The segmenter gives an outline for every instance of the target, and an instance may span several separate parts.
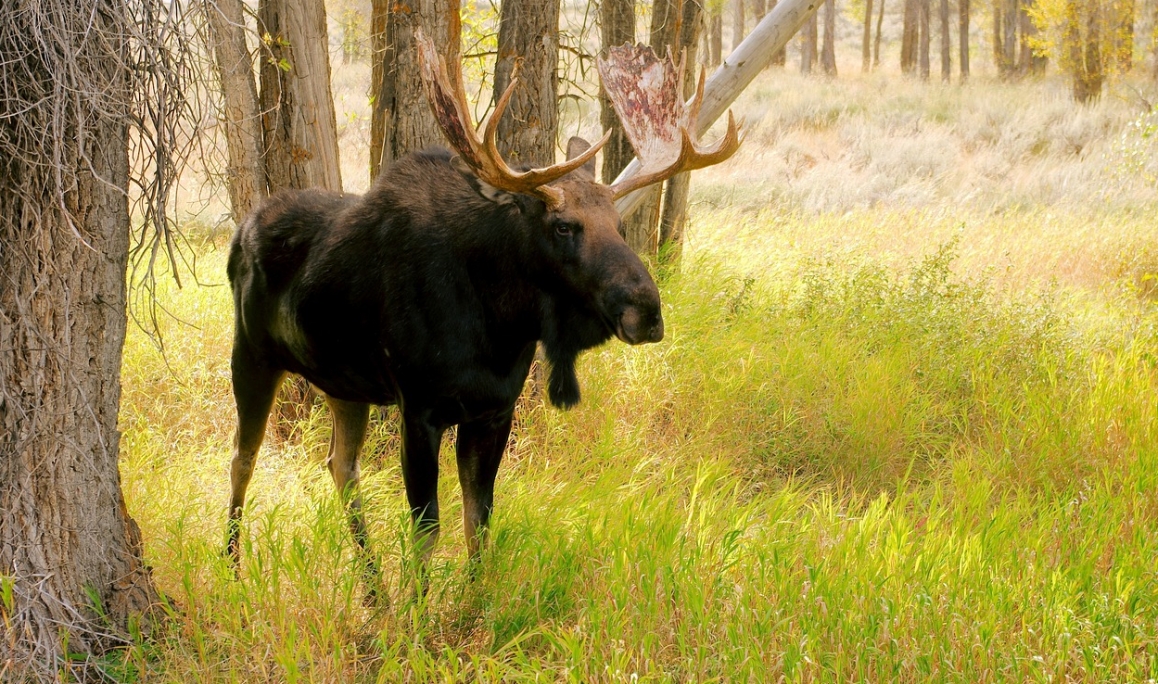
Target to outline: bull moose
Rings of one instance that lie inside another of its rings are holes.
[[[728,131],[712,149],[702,149],[690,139],[702,91],[686,110],[679,92],[682,68],[642,47],[615,48],[598,64],[604,85],[644,166],[640,175],[609,186],[595,182],[593,157],[608,137],[593,146],[572,138],[565,162],[545,168],[513,170],[501,158],[494,143],[497,123],[518,82],[513,78],[480,135],[472,126],[460,73],[450,76],[431,42],[419,36],[423,80],[432,109],[454,152],[432,150],[406,155],[384,171],[366,196],[357,197],[314,189],[274,194],[242,222],[232,241],[227,267],[236,309],[231,378],[239,417],[232,460],[227,551],[238,565],[241,510],[277,387],[287,373],[298,373],[324,394],[334,420],[327,465],[348,507],[349,524],[368,571],[373,571],[358,491],[358,455],[364,441],[370,404],[401,407],[401,468],[416,535],[416,555],[424,568],[439,530],[438,455],[443,431],[457,424],[456,452],[469,556],[476,560],[492,508],[495,478],[509,435],[515,405],[539,342],[550,366],[547,395],[554,406],[570,407],[581,399],[574,364],[579,353],[615,337],[631,345],[660,341],[664,335],[659,290],[642,262],[623,241],[614,199],[679,172],[722,162],[739,147],[738,128],[729,114]]]

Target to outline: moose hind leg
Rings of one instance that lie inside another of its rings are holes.
[[[512,415],[508,415],[492,421],[459,425],[456,445],[458,472],[463,495],[463,520],[473,575],[480,557],[493,506],[494,485],[499,465],[507,443],[511,427]]]
[[[236,570],[240,560],[240,521],[245,500],[245,494],[253,472],[256,456],[264,437],[267,421],[277,389],[285,375],[283,371],[271,368],[265,364],[254,360],[253,355],[239,345],[235,345],[232,361],[232,379],[238,418],[238,425],[234,441],[234,452],[231,464],[231,492],[227,528],[227,549]]]
[[[368,549],[368,535],[365,523],[359,486],[359,469],[358,458],[365,441],[370,404],[342,400],[326,396],[333,420],[333,427],[327,464],[346,509],[350,529],[362,557],[367,582],[375,582],[378,575],[377,566]],[[375,585],[371,584],[372,594]]]

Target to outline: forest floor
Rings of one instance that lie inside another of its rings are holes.
[[[408,518],[399,470],[396,409],[384,409],[373,422],[362,466],[372,543],[383,560],[390,607],[364,608],[360,572],[324,460],[330,425],[323,405],[312,405],[272,425],[250,489],[240,580],[222,557],[234,412],[229,384],[231,305],[223,271],[227,235],[190,220],[201,285],[161,283],[165,357],[135,328],[126,347],[122,419],[124,491],[173,619],[155,636],[109,661],[110,674],[147,681],[964,681],[1154,681],[1158,676],[1158,284],[1158,120],[1129,88],[1112,92],[1092,107],[1075,107],[1061,81],[943,86],[869,74],[832,81],[770,71],[735,105],[750,133],[734,161],[695,175],[686,254],[679,270],[660,274],[668,335],[662,343],[633,349],[614,342],[581,358],[582,405],[566,413],[525,398],[499,478],[492,538],[479,579],[468,582],[453,453],[444,447],[441,484],[444,527],[427,602],[412,604],[403,572]],[[356,189],[362,123],[357,112],[346,117],[347,186]]]

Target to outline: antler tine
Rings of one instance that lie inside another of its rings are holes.
[[[607,59],[600,58],[598,63],[604,86],[642,165],[640,173],[611,186],[614,197],[619,198],[641,187],[664,180],[681,172],[691,171],[720,163],[735,153],[741,142],[740,130],[730,111],[726,134],[710,149],[701,149],[694,139],[699,111],[703,100],[705,74],[702,68],[699,76],[696,96],[686,105],[678,93],[682,81],[683,59],[677,67],[669,52],[666,60],[660,61],[651,49],[644,46],[625,46],[610,49]]]
[[[520,172],[513,171],[498,152],[496,140],[498,123],[518,83],[517,64],[510,83],[504,91],[482,130],[482,139],[472,124],[461,79],[449,79],[445,65],[434,44],[418,29],[414,34],[418,45],[423,79],[434,115],[452,147],[481,179],[492,186],[506,191],[535,194],[552,207],[561,206],[564,200],[562,190],[548,185],[577,169],[590,160],[610,138],[610,132],[583,154],[564,163]]]

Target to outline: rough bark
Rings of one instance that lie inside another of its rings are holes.
[[[341,191],[341,180],[334,107],[331,93],[328,43],[325,10],[322,0],[259,0],[259,19],[262,35],[268,35],[267,46],[270,58],[261,60],[261,86],[262,124],[266,149],[265,165],[267,181],[270,189],[319,187]]]
[[[825,0],[824,27],[824,32],[821,53],[821,63],[826,75],[830,77],[837,77],[837,69],[835,57],[835,23],[836,15],[835,0]]]
[[[371,86],[372,113],[370,155],[371,178],[376,178],[382,166],[412,151],[432,146],[445,146],[444,137],[431,112],[422,85],[413,34],[415,28],[421,26],[427,37],[436,43],[449,68],[455,68],[459,63],[460,37],[459,6],[457,0],[417,0],[405,3],[386,0],[373,0],[371,24],[372,65]]]
[[[865,13],[863,25],[862,46],[862,72],[866,73],[870,71],[872,66],[871,60],[872,56],[872,29],[873,7],[873,0],[866,0]]]
[[[5,21],[19,22],[0,37],[0,58],[7,62],[5,93],[15,78],[28,78],[26,94],[55,82],[77,87],[68,100],[25,106],[8,98],[0,100],[0,129],[4,147],[0,188],[0,576],[11,583],[12,603],[0,602],[0,681],[49,680],[64,676],[81,680],[94,675],[91,658],[126,641],[129,623],[155,605],[157,598],[148,567],[143,564],[140,531],[126,510],[118,472],[120,368],[126,325],[126,267],[129,247],[128,74],[121,57],[130,53],[128,31],[112,26],[122,9],[115,3],[97,0],[79,3],[74,14],[53,14],[61,5],[36,6]],[[53,127],[56,139],[30,141],[26,135],[30,118],[41,133]],[[51,69],[63,52],[71,58],[73,80]],[[114,112],[106,104],[123,97]],[[56,113],[42,120],[46,108]]]
[[[949,82],[951,79],[951,51],[949,17],[950,16],[949,5],[949,0],[940,0],[939,12],[940,26],[941,70],[941,77],[943,82]]]
[[[806,75],[811,74],[813,64],[816,60],[817,56],[817,21],[816,14],[812,13],[807,20],[801,32],[801,53],[800,72]]]
[[[634,156],[634,152],[627,138],[622,125],[605,93],[601,89],[600,96],[602,128],[604,132],[611,131],[611,137],[603,149],[602,178],[604,183],[610,183],[624,169]],[[601,37],[603,49],[634,42],[636,26],[633,0],[604,0],[600,3]]]
[[[223,120],[228,152],[227,181],[233,220],[236,225],[267,195],[265,171],[263,157],[262,128],[252,58],[246,43],[246,29],[243,2],[239,0],[205,0],[205,9],[214,52],[215,66],[221,88],[223,104]]]
[[[497,138],[499,151],[509,163],[545,166],[554,163],[558,121],[558,30],[560,0],[504,0],[501,5],[498,51],[494,80],[494,95],[496,102],[509,84],[516,61],[521,59],[520,81],[498,126]]]
[[[958,0],[959,57],[959,67],[961,82],[964,83],[968,80],[970,69],[970,40],[969,36],[970,14],[970,0]]]

